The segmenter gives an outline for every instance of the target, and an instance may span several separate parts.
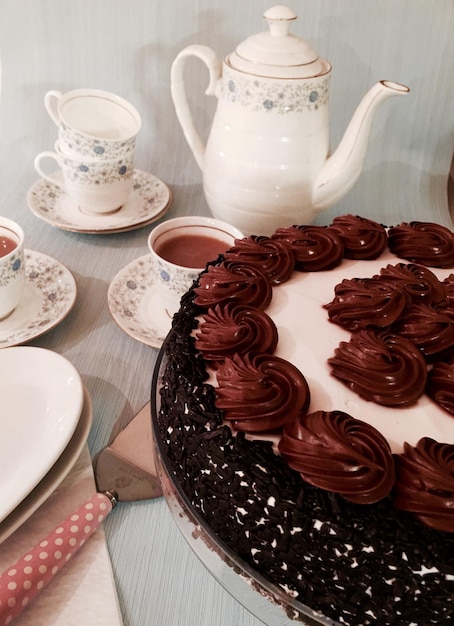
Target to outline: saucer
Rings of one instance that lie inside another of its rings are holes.
[[[135,339],[151,347],[160,348],[171,327],[173,313],[167,310],[162,304],[162,296],[159,291],[159,287],[153,280],[152,256],[148,254],[130,263],[115,276],[108,289],[108,307],[114,320],[122,330]]]
[[[44,254],[35,251],[25,250],[25,261],[26,273],[25,290],[19,305],[9,317],[0,322],[0,348],[14,346],[38,337],[53,328],[64,319],[74,305],[77,293],[76,281],[70,271],[58,261]]]
[[[106,215],[92,215],[82,212],[71,200],[64,190],[56,185],[42,179],[34,183],[27,195],[27,203],[34,215],[59,229],[88,234],[110,234],[123,232],[142,227],[151,223],[162,217],[169,208],[172,201],[172,193],[165,183],[153,175],[136,169],[133,175],[133,186],[130,196],[125,204],[117,212]],[[60,175],[55,172],[54,176]]]

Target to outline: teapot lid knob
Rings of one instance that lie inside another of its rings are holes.
[[[268,21],[271,36],[276,37],[289,35],[290,26],[291,22],[297,19],[297,16],[290,8],[283,5],[278,5],[268,9],[264,14],[264,18]]]
[[[282,5],[277,5],[267,10],[264,15],[269,27],[268,31],[262,32],[251,36],[237,46],[236,50],[228,57],[227,61],[231,67],[246,73],[258,76],[289,79],[314,77],[329,72],[331,68],[330,64],[319,57],[317,53],[302,39],[290,33],[290,26],[297,16],[292,9]]]

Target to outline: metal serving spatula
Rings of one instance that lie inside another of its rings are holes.
[[[162,493],[156,467],[152,437],[150,406],[148,402],[116,436],[112,443],[103,449],[94,460],[95,479],[98,492],[63,521],[31,550],[3,572],[0,577],[0,626],[9,624],[54,577],[86,541],[107,516],[118,501],[131,501],[149,499],[159,497]]]

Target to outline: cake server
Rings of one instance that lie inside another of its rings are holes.
[[[23,610],[54,577],[82,546],[108,515],[118,502],[151,499],[161,496],[162,492],[156,466],[152,436],[150,403],[147,403],[94,459],[94,470],[97,492],[63,521],[52,531],[14,564],[7,568],[0,576],[0,626],[8,624]]]

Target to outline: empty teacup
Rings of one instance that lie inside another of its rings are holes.
[[[168,219],[154,228],[148,238],[148,245],[153,260],[154,280],[159,287],[164,305],[172,314],[178,310],[180,298],[191,286],[193,282],[204,269],[208,262],[214,260],[232,246],[235,240],[243,238],[243,234],[235,227],[225,222],[207,217],[191,216]]]
[[[94,89],[76,89],[64,93],[54,90],[47,92],[44,98],[45,107],[51,118],[59,128],[58,136],[61,149],[66,155],[78,158],[114,159],[120,157],[125,151],[134,150],[136,138],[141,126],[141,118],[138,112],[131,104],[121,97],[106,91]]]
[[[66,155],[57,142],[55,147],[57,151],[44,151],[37,155],[34,163],[36,171],[42,178],[64,190],[70,199],[81,211],[92,214],[108,214],[120,209],[127,200],[132,188],[134,168],[134,151],[131,150],[114,159],[101,160],[77,158]],[[43,168],[41,163],[46,160],[54,160],[62,173],[47,173]]]
[[[13,313],[20,301],[23,292],[25,281],[24,248],[24,233],[21,227],[13,221],[7,218],[0,216],[0,322]]]

